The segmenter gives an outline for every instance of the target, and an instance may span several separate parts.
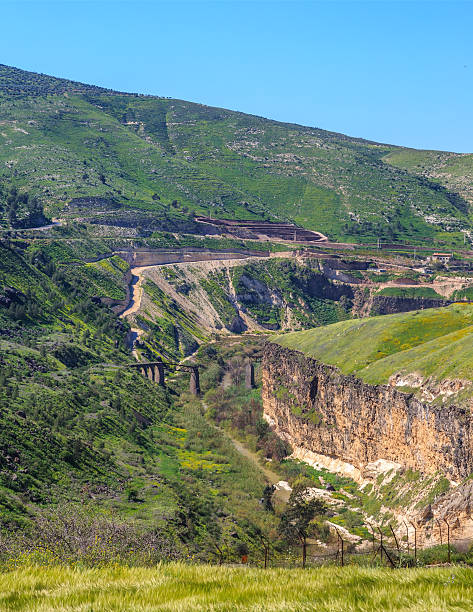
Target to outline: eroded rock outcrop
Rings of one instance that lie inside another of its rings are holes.
[[[446,406],[424,403],[412,395],[399,392],[391,385],[370,385],[355,377],[342,374],[337,368],[324,364],[297,351],[284,348],[269,342],[265,348],[263,364],[263,396],[265,417],[280,436],[290,442],[292,446],[316,457],[322,457],[354,467],[354,474],[363,474],[367,465],[382,459],[429,475],[441,471],[449,480],[458,481],[470,475],[473,470],[473,454],[472,417],[468,408],[452,405]]]
[[[449,304],[442,299],[418,297],[386,296],[374,295],[372,300],[371,315],[382,315],[413,311],[414,310],[443,307]]]

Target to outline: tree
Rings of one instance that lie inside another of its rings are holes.
[[[281,516],[279,529],[280,533],[290,541],[299,542],[302,548],[302,566],[304,569],[306,565],[307,545],[307,540],[310,522],[317,516],[326,514],[327,509],[325,504],[322,500],[315,498],[310,498],[307,490],[313,482],[302,478],[295,481],[286,509]]]
[[[272,501],[272,497],[275,491],[276,491],[276,487],[273,485],[266,485],[263,491],[262,498],[263,502],[263,506],[266,511],[274,512],[274,509]]]
[[[12,202],[8,211],[8,221],[11,227],[14,227],[17,223],[17,217],[18,203],[16,202]]]

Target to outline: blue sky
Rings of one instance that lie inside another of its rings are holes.
[[[473,2],[408,1],[392,2],[243,1],[183,2],[109,0],[97,1],[77,0],[48,1],[0,0],[0,63],[122,90],[176,97],[380,141],[414,147],[473,152]]]

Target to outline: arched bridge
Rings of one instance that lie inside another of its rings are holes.
[[[146,362],[139,362],[135,364],[131,364],[125,367],[137,369],[146,377],[150,380],[164,387],[165,385],[165,379],[164,372],[166,367],[170,366],[175,367],[178,369],[190,371],[190,392],[196,395],[200,395],[200,390],[199,367],[203,367],[198,365],[189,365],[170,362],[160,361]]]
[[[186,370],[190,372],[190,392],[195,395],[200,395],[200,386],[199,369],[204,366],[196,364],[189,365],[181,363],[165,362],[161,360],[156,361],[140,362],[124,366],[128,368],[138,369],[142,374],[145,377],[161,386],[165,387],[165,369],[170,366],[177,369]],[[247,389],[255,388],[255,371],[254,364],[261,361],[261,357],[254,357],[251,359],[247,359],[244,368],[245,385]]]

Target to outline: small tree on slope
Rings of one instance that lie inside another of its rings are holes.
[[[281,517],[279,529],[281,534],[290,541],[299,542],[302,548],[302,567],[306,567],[307,545],[307,541],[309,526],[312,520],[317,516],[326,514],[327,509],[326,505],[322,500],[315,498],[311,498],[308,489],[310,485],[305,478],[295,482],[286,508]]]

